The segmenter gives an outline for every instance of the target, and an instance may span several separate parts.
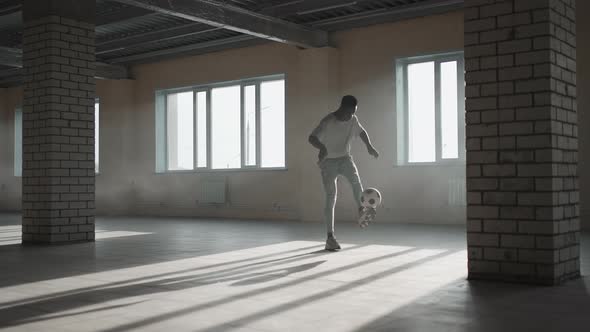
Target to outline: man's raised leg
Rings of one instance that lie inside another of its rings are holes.
[[[342,175],[348,180],[352,187],[354,198],[354,200],[357,206],[360,211],[362,208],[360,200],[363,190],[362,182],[359,175],[358,170],[352,158],[343,159],[341,167]]]

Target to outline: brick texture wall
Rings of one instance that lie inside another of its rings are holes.
[[[496,279],[547,284],[558,284],[565,280],[579,276],[579,243],[580,233],[577,158],[578,140],[576,94],[576,55],[575,0],[465,0],[466,117],[467,154],[468,230],[469,279]]]
[[[94,150],[95,50],[94,25],[57,16],[48,16],[26,22],[23,37],[23,64],[25,75],[23,114],[23,243],[50,243],[94,240]]]

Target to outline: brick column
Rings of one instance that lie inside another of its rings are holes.
[[[575,0],[465,0],[465,27],[467,152],[468,232],[469,278],[514,281],[545,284],[557,284],[580,275],[579,250],[580,229],[578,201],[577,156],[576,55]]]
[[[23,36],[24,99],[23,108],[23,172],[22,177],[23,191],[23,243],[56,243],[94,240],[94,155],[95,43],[93,18],[95,14],[95,0],[25,0],[23,6],[24,29]]]

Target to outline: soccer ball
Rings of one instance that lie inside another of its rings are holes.
[[[375,188],[368,188],[363,191],[363,192],[360,199],[361,201],[361,205],[364,207],[370,207],[375,208],[380,205],[382,200],[381,193]]]

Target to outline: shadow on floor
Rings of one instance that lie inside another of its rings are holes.
[[[80,303],[97,304],[131,297],[204,286],[218,283],[236,281],[231,286],[244,286],[273,281],[310,270],[322,264],[326,260],[319,260],[286,268],[267,269],[277,263],[292,263],[302,259],[321,257],[332,253],[324,251],[314,251],[306,253],[232,267],[210,272],[193,274],[195,271],[237,262],[235,261],[228,262],[221,264],[214,264],[159,274],[151,274],[138,278],[132,278],[119,282],[108,283],[98,286],[78,289],[71,291],[52,293],[43,296],[31,297],[17,301],[0,302],[0,326],[13,326],[55,318],[54,314],[46,318],[35,318],[35,313],[28,310],[32,306],[36,308],[48,308],[52,313],[56,313],[76,309]],[[286,254],[284,250],[273,254],[274,255]],[[307,246],[292,251],[309,249]],[[259,255],[250,259],[260,259]],[[39,312],[38,316],[45,314],[45,312]],[[180,275],[182,276],[170,277],[170,275]],[[68,314],[64,316],[71,316],[75,314]]]
[[[147,235],[116,238],[89,243],[62,246],[26,247],[18,245],[0,246],[0,287],[121,269],[258,247],[292,241],[317,241],[318,244],[231,261],[183,269],[168,273],[152,274],[118,282],[32,297],[25,300],[0,303],[0,325],[15,326],[62,316],[79,315],[84,312],[69,313],[81,302],[93,304],[174,290],[205,286],[220,282],[229,282],[232,287],[246,287],[251,285],[269,283],[262,288],[192,306],[188,308],[119,326],[110,330],[114,332],[149,326],[154,323],[276,290],[383,260],[423,248],[434,248],[444,250],[442,254],[393,268],[371,276],[369,280],[361,280],[345,283],[334,290],[311,295],[216,326],[217,330],[250,323],[330,296],[337,292],[343,292],[360,287],[371,280],[378,280],[392,274],[465,249],[464,227],[458,226],[442,226],[377,224],[361,232],[352,224],[337,225],[339,239],[358,244],[351,249],[370,244],[398,245],[415,248],[398,253],[379,256],[360,262],[300,277],[296,274],[315,269],[326,261],[328,253],[320,250],[324,237],[324,225],[289,222],[238,221],[232,220],[199,220],[180,218],[97,218],[97,227],[114,231],[130,231],[152,233]],[[485,283],[468,283],[462,280],[448,285],[410,303],[362,327],[359,331],[486,331],[511,330],[510,321],[519,314],[525,315],[539,331],[547,331],[565,317],[567,321],[564,326],[574,327],[581,323],[590,324],[580,310],[590,307],[587,286],[590,282],[584,278],[553,290],[538,292],[539,288],[514,285],[489,286]],[[0,225],[17,226],[20,221],[17,215],[0,215]],[[311,256],[314,261],[285,268],[267,269],[275,263],[295,263]],[[31,313],[29,309],[32,303],[39,308],[48,308],[46,312]],[[582,252],[587,252],[588,235],[583,235]],[[535,307],[554,312],[539,317]],[[209,268],[221,269],[213,272],[202,271]],[[588,259],[583,255],[582,267]],[[563,290],[572,296],[563,297]],[[44,317],[49,311],[55,316]],[[293,254],[287,257],[275,258],[286,254]]]
[[[590,324],[590,316],[587,311],[590,306],[590,276],[568,282],[563,285],[553,287],[478,281],[457,280],[440,288],[357,329],[358,332],[370,331],[375,332],[439,332],[443,331],[464,332],[530,331],[541,332],[568,331],[587,331]]]
[[[90,243],[83,243],[59,246],[42,246],[0,245],[0,264],[3,268],[3,272],[0,276],[0,287],[100,272],[200,256],[215,254],[293,241],[318,241],[318,250],[325,239],[325,229],[322,223],[285,222],[212,219],[176,218],[122,218],[109,217],[96,219],[97,228],[113,231],[143,232],[151,234],[105,239]],[[336,224],[338,237],[348,243],[395,245],[426,248],[460,249],[464,247],[464,229],[459,226],[437,226],[386,224],[374,224],[371,228],[361,231],[355,224]],[[20,227],[20,215],[0,213],[0,227]]]

